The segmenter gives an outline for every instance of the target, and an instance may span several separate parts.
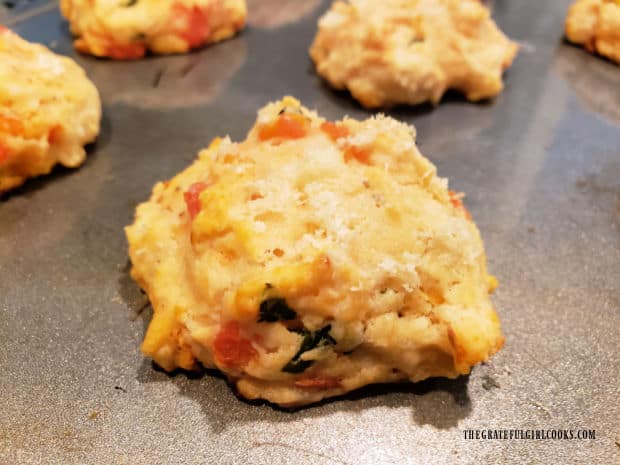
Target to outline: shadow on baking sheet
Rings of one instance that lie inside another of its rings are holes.
[[[3,193],[0,193],[0,203],[7,201],[13,198],[21,197],[28,198],[38,191],[45,187],[48,183],[55,182],[55,180],[63,178],[73,173],[75,169],[65,167],[57,164],[50,173],[33,178],[28,179],[20,186]],[[85,163],[89,162],[87,157],[87,159]]]
[[[277,422],[296,421],[301,418],[318,417],[339,411],[358,412],[373,408],[382,407],[398,408],[411,407],[414,423],[421,425],[431,425],[440,429],[447,429],[455,426],[471,412],[471,403],[468,391],[469,375],[455,379],[433,378],[416,383],[377,384],[364,387],[344,395],[324,400],[306,407],[286,409],[262,400],[249,401],[237,395],[234,387],[221,372],[208,368],[197,372],[178,370],[168,374],[148,359],[144,358],[136,373],[136,379],[141,383],[169,382],[177,386],[180,394],[199,404],[214,431],[222,431],[234,424],[261,421]],[[119,294],[130,311],[128,317],[131,321],[142,320],[144,335],[152,316],[152,309],[147,297],[129,275],[131,265],[129,261],[119,271],[118,288]]]
[[[96,158],[101,150],[108,144],[110,137],[110,123],[104,114],[102,118],[100,132],[96,141],[85,146],[86,154],[86,158],[83,164],[75,168],[68,168],[59,164],[55,165],[50,173],[27,179],[23,185],[4,193],[0,193],[0,203],[8,200],[11,198],[23,197],[27,198],[51,183],[70,175],[94,163]]]
[[[167,373],[145,358],[137,371],[137,380],[142,383],[170,381],[177,386],[181,395],[190,399],[200,405],[211,426],[215,432],[222,432],[236,423],[261,422],[282,422],[297,421],[303,418],[320,417],[339,412],[361,412],[375,408],[385,407],[402,409],[410,407],[413,421],[419,425],[430,425],[439,429],[449,429],[458,425],[461,420],[470,415],[471,403],[468,391],[469,376],[462,376],[454,380],[443,378],[433,378],[416,383],[378,384],[367,386],[344,395],[324,400],[306,407],[290,409],[280,407],[263,400],[249,401],[236,394],[234,386],[226,381],[226,377],[219,371],[210,369],[199,372],[188,372],[177,370],[171,373]]]
[[[482,108],[492,106],[495,100],[488,99],[477,102],[471,102],[459,91],[451,89],[446,92],[439,103],[435,105],[429,102],[413,105],[401,104],[390,107],[366,109],[354,98],[348,90],[337,90],[330,87],[328,83],[317,77],[322,96],[330,101],[330,105],[334,105],[351,116],[362,117],[365,113],[367,117],[381,112],[400,120],[408,120],[409,118],[420,117],[431,113],[437,111],[438,107],[452,104],[478,107]],[[310,65],[310,66],[314,73],[314,66]]]
[[[146,294],[136,283],[130,276],[131,266],[131,262],[128,258],[126,262],[119,270],[120,272],[117,282],[118,294],[122,300],[127,306],[130,312],[128,316],[130,321],[134,321],[141,319],[143,327],[143,338],[152,316],[152,307]]]
[[[98,142],[85,146],[87,154],[86,158],[83,164],[75,168],[68,168],[61,165],[55,165],[50,173],[27,179],[21,186],[0,194],[0,203],[7,201],[12,198],[22,197],[29,198],[35,193],[44,188],[49,184],[73,174],[78,170],[83,168],[94,162],[94,158],[97,153]]]

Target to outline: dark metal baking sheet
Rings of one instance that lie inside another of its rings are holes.
[[[380,463],[439,464],[620,464],[619,355],[620,323],[620,68],[560,40],[568,0],[495,0],[494,14],[501,28],[523,44],[519,58],[507,74],[505,92],[492,103],[474,105],[452,96],[438,107],[402,108],[390,113],[417,126],[421,150],[438,165],[440,174],[450,178],[452,188],[467,192],[467,203],[484,236],[491,268],[502,284],[494,297],[506,336],[506,347],[487,364],[475,368],[471,376],[454,381],[433,380],[413,385],[369,388],[347,397],[293,413],[239,401],[220,377],[167,375],[142,358],[138,348],[151,313],[141,312],[146,300],[129,277],[123,226],[131,222],[135,205],[147,198],[153,183],[178,173],[213,136],[228,134],[240,140],[253,122],[257,108],[269,101],[291,93],[330,118],[367,116],[345,93],[333,93],[315,76],[306,52],[325,1],[298,21],[278,26],[279,19],[263,12],[243,34],[232,40],[187,56],[148,59],[137,63],[117,63],[74,55],[66,26],[51,2],[37,1],[0,14],[0,18],[27,38],[52,45],[57,51],[76,57],[102,91],[105,109],[101,135],[81,170],[56,169],[53,175],[31,181],[0,202],[0,464],[190,464],[212,463],[265,464],[375,464]],[[464,440],[462,430],[470,428],[595,428],[596,440],[532,441]],[[283,2],[270,0],[263,7]]]

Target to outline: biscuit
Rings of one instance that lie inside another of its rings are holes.
[[[147,51],[157,54],[184,53],[208,43],[214,43],[231,37],[244,26],[247,12],[245,0],[177,0],[173,1],[147,0],[119,0],[110,2],[105,0],[61,0],[61,12],[69,20],[72,32],[76,37],[74,45],[79,52],[115,59],[137,59],[143,57]]]
[[[620,64],[620,0],[577,0],[570,8],[566,19],[565,30],[566,36],[569,41],[583,46],[589,51],[600,55]]]
[[[67,167],[77,167],[84,162],[86,155],[84,145],[94,140],[98,134],[101,114],[101,102],[96,88],[83,71],[72,59],[55,54],[42,45],[29,43],[7,29],[0,27],[0,192],[6,191],[22,184],[27,178],[49,173],[54,165],[59,163]]]
[[[369,0],[336,1],[319,21],[317,34],[310,50],[317,72],[337,90],[347,89],[365,108],[386,107],[399,104],[418,104],[428,101],[437,104],[448,89],[460,90],[470,102],[494,97],[503,90],[502,74],[511,64],[519,48],[499,30],[491,18],[489,10],[477,0],[387,0],[380,2]]]
[[[325,120],[289,96],[262,109],[246,140],[235,144],[228,138],[214,140],[192,165],[169,181],[157,183],[149,200],[138,207],[134,224],[126,228],[133,277],[147,293],[155,311],[141,349],[164,369],[208,367],[222,370],[244,398],[265,400],[284,406],[302,405],[339,395],[371,383],[420,380],[435,376],[458,377],[500,349],[503,343],[499,321],[488,294],[497,283],[487,272],[485,253],[479,232],[461,201],[461,196],[447,190],[447,181],[436,176],[436,167],[419,153],[415,144],[415,128],[381,115],[362,121],[347,118],[336,123]]]

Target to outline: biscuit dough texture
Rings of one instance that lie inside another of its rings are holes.
[[[152,0],[61,0],[61,12],[69,20],[72,31],[76,37],[74,45],[79,52],[115,59],[137,59],[143,57],[147,51],[157,54],[184,53],[209,43],[214,43],[231,37],[245,25],[247,10],[245,0],[176,0],[172,1]]]
[[[83,70],[72,59],[55,54],[42,45],[29,43],[7,29],[0,26],[0,193],[21,185],[27,178],[47,174],[58,163],[71,168],[81,165],[87,156],[83,145],[94,141],[98,133],[101,115],[101,104],[98,92]]]
[[[502,72],[511,65],[519,47],[507,38],[496,26],[488,9],[477,0],[386,0],[379,2],[372,0],[337,0],[319,21],[317,34],[310,50],[317,72],[338,90],[348,89],[363,106],[370,108],[392,106],[398,104],[417,104],[428,101],[437,104],[448,89],[459,90],[472,102],[497,96],[503,89]]]
[[[589,51],[600,55],[620,64],[620,0],[577,0],[570,8],[566,19],[565,32],[569,41],[583,46]]]
[[[149,296],[155,312],[141,349],[165,370],[197,368],[198,363],[225,373],[241,395],[249,399],[264,399],[283,406],[298,406],[339,395],[371,383],[421,380],[433,376],[455,377],[469,372],[473,365],[486,360],[504,344],[499,322],[488,294],[497,283],[487,272],[485,253],[479,232],[457,194],[447,190],[447,181],[436,176],[436,169],[415,147],[415,128],[380,115],[361,122],[348,118],[336,123],[325,120],[289,96],[262,109],[246,140],[236,144],[227,138],[214,140],[190,167],[170,180],[156,185],[149,201],[138,206],[134,224],[126,228],[134,277]]]

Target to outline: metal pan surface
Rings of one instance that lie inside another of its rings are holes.
[[[310,6],[289,0],[287,16],[255,12],[250,27],[237,38],[189,55],[120,63],[76,55],[55,2],[32,0],[10,9],[0,6],[0,21],[30,40],[42,42],[78,60],[98,86],[104,101],[103,132],[80,170],[56,169],[52,175],[35,179],[0,201],[0,464],[8,464],[330,464],[620,464],[620,456],[620,166],[620,67],[562,42],[563,20],[570,1],[495,0],[492,13],[503,30],[522,44],[520,55],[506,76],[506,91],[491,103],[473,104],[451,95],[439,107],[399,108],[390,113],[416,126],[421,149],[451,181],[451,188],[468,193],[466,202],[483,234],[492,271],[502,283],[494,296],[506,337],[506,347],[487,364],[476,367],[468,378],[376,387],[292,413],[239,400],[222,379],[209,373],[200,376],[166,375],[142,357],[138,349],[151,314],[143,295],[129,277],[124,225],[130,224],[136,204],[148,198],[152,185],[181,171],[214,136],[230,134],[233,139],[242,140],[260,106],[289,93],[329,118],[368,116],[346,93],[333,93],[315,75],[307,53],[320,14],[329,6],[327,0]],[[581,429],[596,430],[595,440],[465,440],[464,429]],[[254,1],[254,8],[279,7],[287,0]]]

